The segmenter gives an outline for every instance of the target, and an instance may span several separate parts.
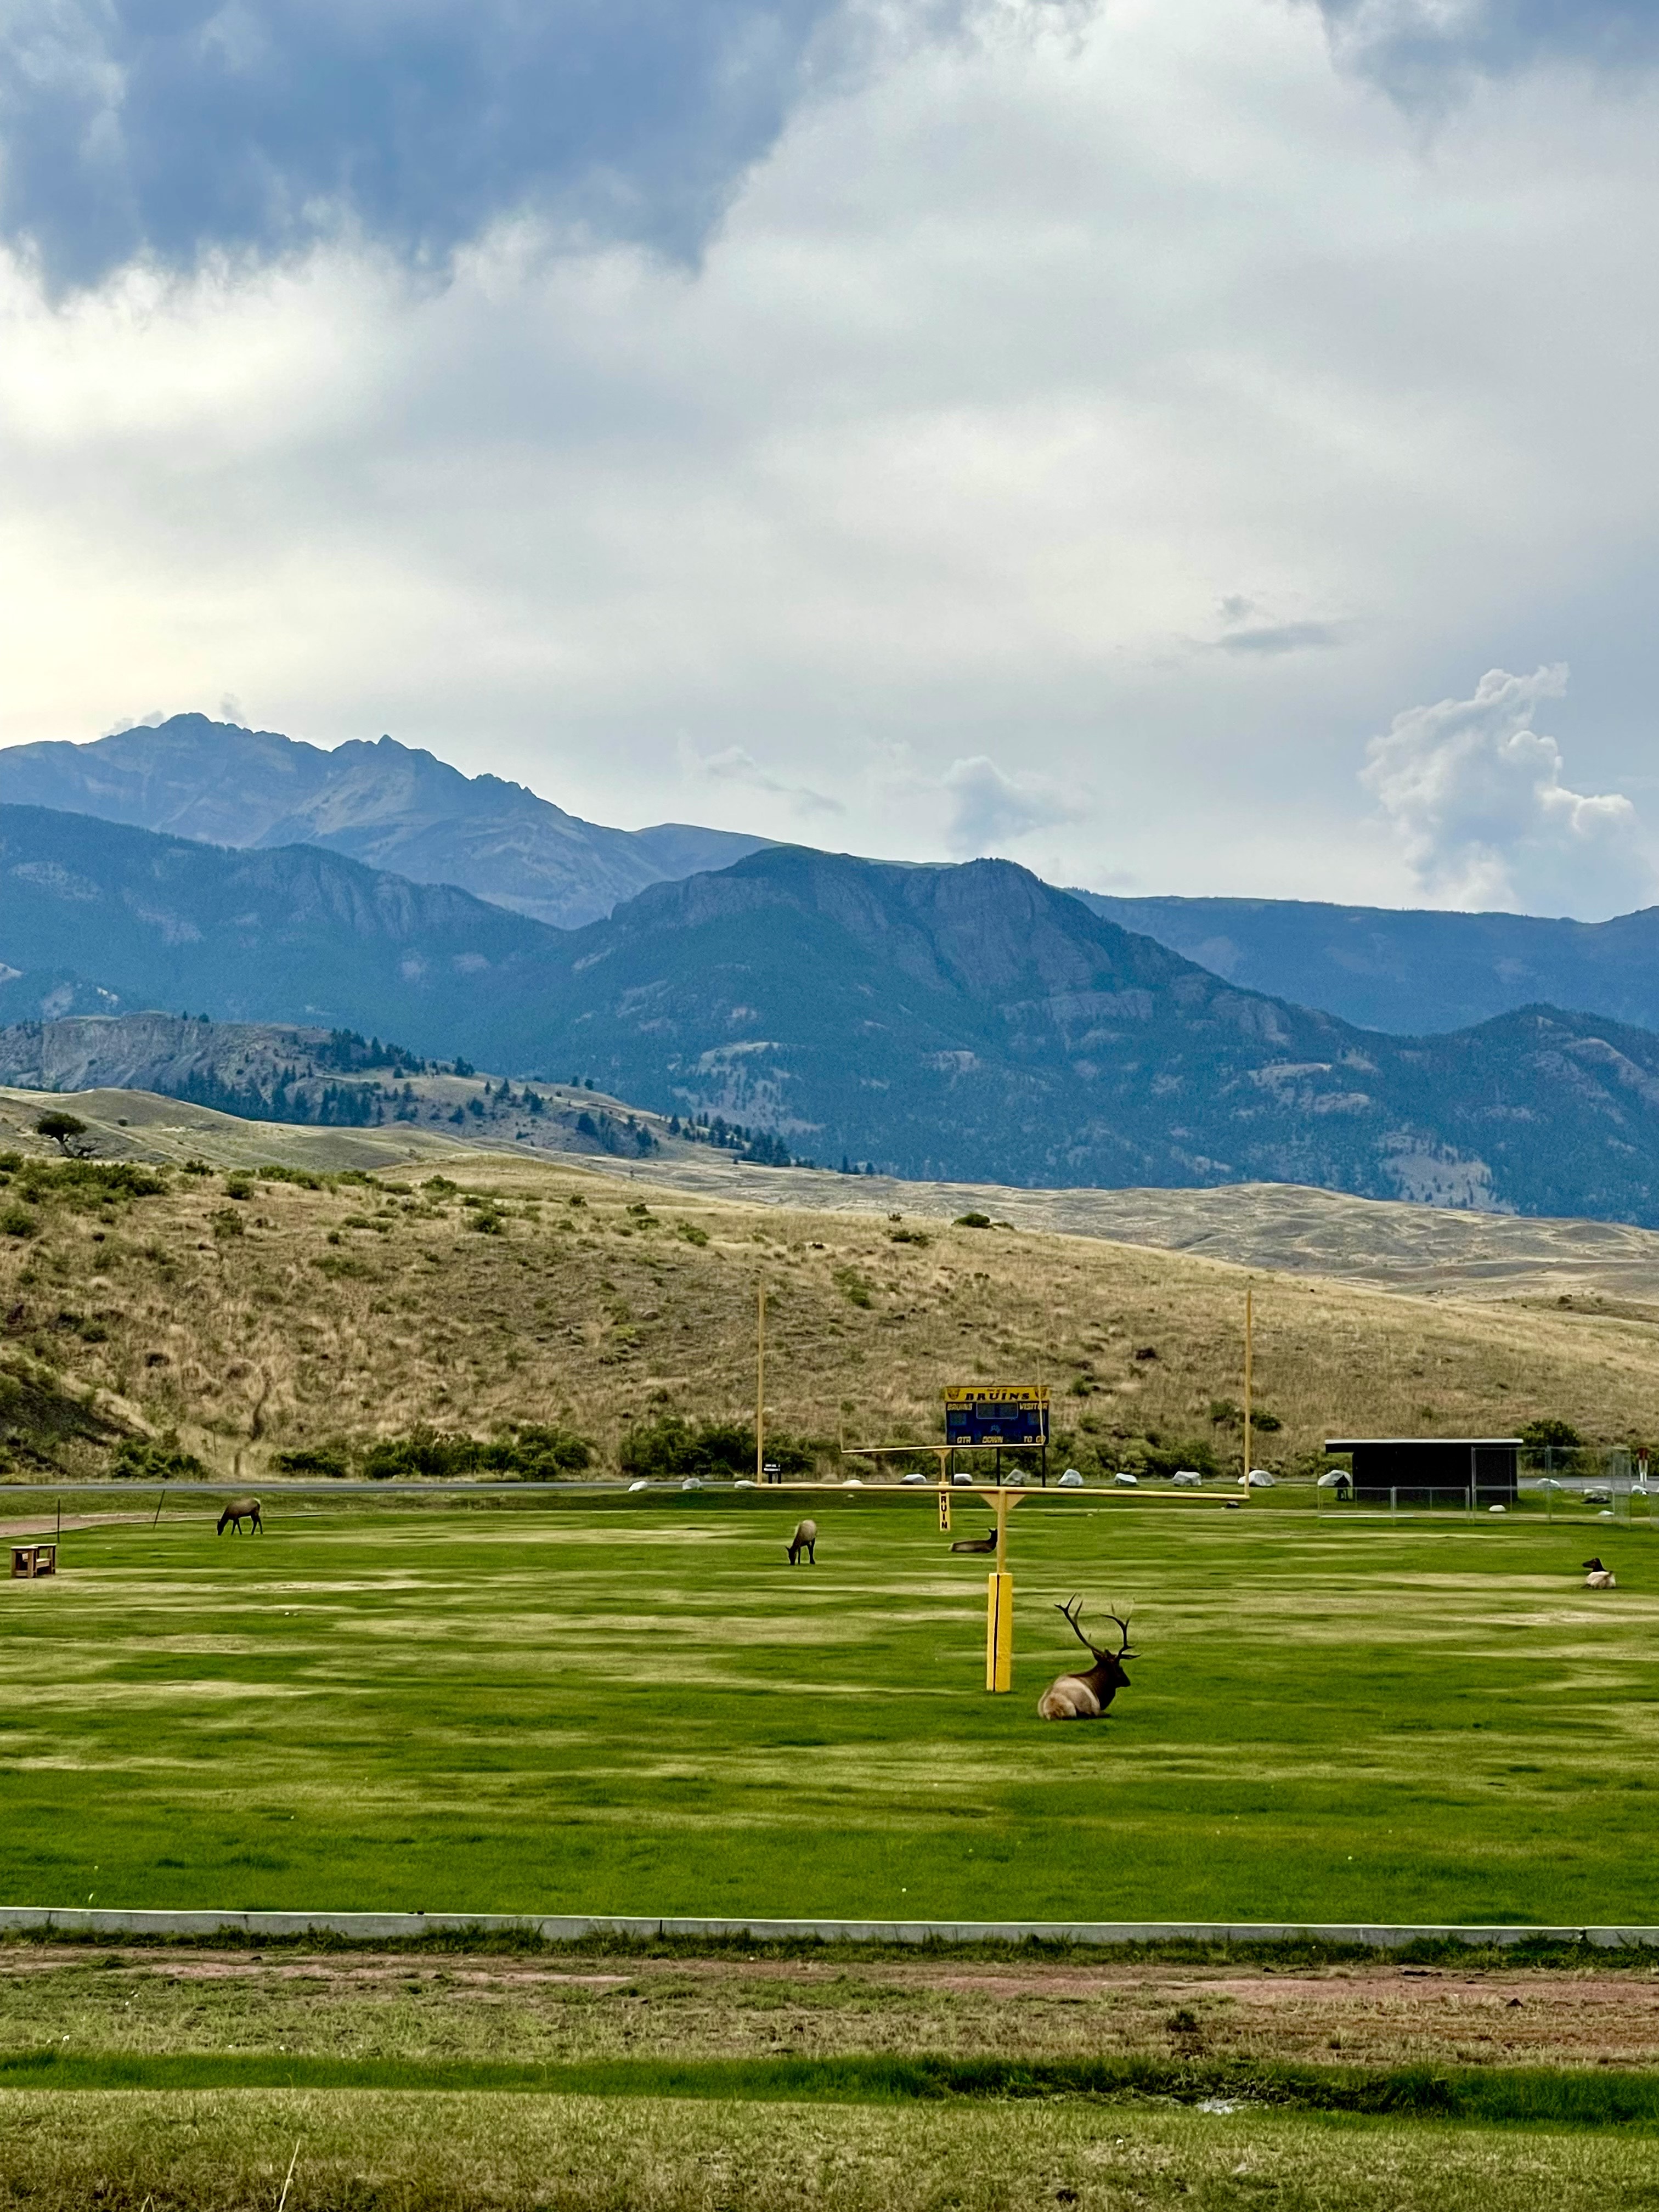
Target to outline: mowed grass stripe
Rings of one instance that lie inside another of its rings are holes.
[[[951,1558],[929,1500],[921,1502],[821,1499],[817,1568],[791,1571],[784,1547],[801,1501],[650,1498],[603,1510],[584,1501],[511,1513],[340,1511],[281,1518],[260,1539],[216,1539],[212,1521],[81,1531],[52,1582],[13,1585],[0,1608],[0,1747],[8,1765],[3,1899],[87,1906],[902,1921],[1428,1922],[1554,1927],[1649,1920],[1647,1862],[1659,1791],[1659,1547],[1620,1535],[1616,1593],[1583,1589],[1583,1534],[1529,1520],[1396,1528],[1275,1512],[1187,1516],[1035,1498],[1015,1518],[1016,1695],[983,1693],[984,1563]],[[1136,1605],[1132,1686],[1098,1725],[1053,1729],[1036,1718],[1037,1692],[1079,1650],[1052,1607],[1072,1595]],[[988,1517],[963,1498],[963,1528]]]
[[[1228,2100],[1302,2110],[1579,2128],[1659,2126],[1659,2073],[1582,2069],[1416,2067],[1389,2069],[1133,2057],[1024,2062],[992,2057],[898,2058],[885,2056],[689,2061],[655,2059],[538,2064],[342,2059],[294,2054],[208,2053],[138,2056],[34,2051],[0,2057],[0,2089],[179,2092],[246,2088],[507,2093],[758,2101],[894,2102],[1078,2096]]]

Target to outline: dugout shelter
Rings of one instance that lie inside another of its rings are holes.
[[[1324,1447],[1328,1455],[1351,1455],[1356,1504],[1388,1506],[1392,1504],[1421,1505],[1447,1502],[1449,1494],[1472,1493],[1475,1506],[1514,1505],[1517,1496],[1520,1437],[1413,1437],[1328,1439]]]

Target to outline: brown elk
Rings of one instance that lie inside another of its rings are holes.
[[[229,1524],[234,1533],[242,1533],[242,1522],[245,1518],[250,1520],[253,1532],[263,1533],[260,1501],[257,1497],[246,1496],[228,1501],[218,1519],[217,1532],[222,1536]]]
[[[1119,1689],[1130,1684],[1121,1661],[1135,1656],[1127,1644],[1127,1620],[1114,1613],[1107,1615],[1120,1628],[1121,1642],[1117,1654],[1109,1654],[1093,1645],[1080,1629],[1081,1601],[1075,1596],[1068,1605],[1057,1605],[1079,1639],[1091,1652],[1095,1663],[1090,1669],[1059,1676],[1042,1694],[1038,1704],[1039,1716],[1046,1720],[1062,1720],[1097,1717],[1103,1714]]]
[[[1604,1566],[1597,1555],[1582,1563],[1586,1569],[1585,1587],[1591,1589],[1611,1589],[1616,1587],[1616,1578],[1613,1571]]]
[[[816,1565],[815,1547],[817,1531],[816,1522],[811,1519],[804,1519],[796,1525],[788,1548],[789,1561],[792,1565],[797,1565],[803,1552],[806,1554],[809,1564]]]

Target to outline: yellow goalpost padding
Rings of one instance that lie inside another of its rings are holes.
[[[986,1687],[989,1692],[1011,1691],[1013,1632],[1013,1578],[1010,1573],[994,1571],[988,1577]]]

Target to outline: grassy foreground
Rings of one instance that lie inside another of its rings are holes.
[[[1623,1537],[1617,1594],[1577,1587],[1583,1531],[1522,1519],[1428,1525],[1082,1498],[1030,1501],[1012,1522],[1019,1611],[1015,1695],[982,1693],[983,1561],[949,1556],[928,1499],[823,1497],[818,1568],[788,1569],[783,1543],[801,1501],[697,1495],[498,1511],[275,1511],[264,1538],[216,1538],[204,1510],[70,1535],[57,1581],[0,1586],[0,1748],[7,1766],[0,1898],[24,1904],[947,1918],[1349,1919],[1583,1923],[1651,1920],[1659,1559],[1646,1531]],[[1136,1602],[1133,1681],[1103,1725],[1051,1728],[1034,1717],[1036,1692],[1075,1652],[1049,1604],[1073,1592]]]
[[[1247,2108],[1217,2112],[1102,2106],[1082,2099],[975,2106],[801,2106],[369,2092],[216,2090],[190,2094],[81,2093],[46,2102],[36,2093],[0,2091],[0,2204],[52,2212],[97,2203],[110,2212],[139,2212],[142,2206],[209,2212],[276,2206],[288,2174],[287,2212],[422,2212],[438,2207],[568,2208],[576,2212],[777,2212],[821,2204],[842,2212],[995,2212],[1057,2203],[1094,2212],[1177,2204],[1190,2212],[1269,2203],[1290,2212],[1621,2212],[1656,2202],[1652,2138],[1399,2123]]]
[[[760,2212],[787,2207],[1245,2206],[1437,2208],[1651,2207],[1659,2097],[1654,1965],[1605,1954],[1547,1967],[1450,1959],[1430,1969],[1364,1958],[1343,1963],[1089,1957],[665,1958],[515,1949],[418,1954],[135,1945],[117,1950],[0,1942],[0,2204],[33,2211],[220,2212],[298,2207],[553,2207]]]

